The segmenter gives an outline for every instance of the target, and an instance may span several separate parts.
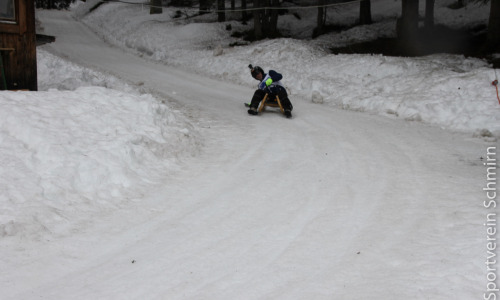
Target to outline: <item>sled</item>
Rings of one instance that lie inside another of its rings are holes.
[[[267,107],[274,107],[279,108],[282,114],[284,114],[287,118],[291,118],[292,117],[290,112],[286,113],[284,109],[278,96],[279,95],[272,95],[266,94],[263,99],[260,103],[258,109],[257,108],[257,113],[262,113],[265,109]],[[246,107],[250,107],[250,103],[244,103]]]
[[[260,113],[265,110],[266,105],[267,106],[272,107],[279,107],[280,111],[284,114],[284,109],[278,96],[279,95],[272,95],[270,98],[268,93],[266,93],[266,94],[263,100],[262,100],[258,109],[259,114]]]

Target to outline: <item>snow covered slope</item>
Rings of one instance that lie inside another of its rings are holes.
[[[291,121],[272,111],[257,117],[248,116],[242,104],[253,92],[246,67],[228,65],[228,74],[196,74],[139,57],[106,44],[67,12],[38,12],[46,33],[56,35],[56,42],[40,49],[41,80],[48,91],[33,93],[2,92],[0,127],[1,190],[0,287],[3,299],[437,299],[474,299],[486,293],[486,214],[493,211],[483,206],[487,150],[499,146],[495,137],[476,138],[471,134],[481,127],[495,133],[495,125],[466,126],[465,133],[453,131],[448,121],[437,126],[401,119],[404,110],[362,109],[381,113],[385,116],[338,109],[329,105],[314,103],[302,92],[293,93],[294,117]],[[353,78],[371,78],[373,72],[359,67],[360,62],[376,71],[381,93],[397,93],[404,109],[417,88],[452,103],[456,86],[442,83],[443,91],[420,86],[432,72],[419,75],[418,70],[450,70],[460,65],[463,86],[492,72],[483,62],[446,56],[415,60],[362,56],[338,56],[327,58]],[[282,52],[263,52],[254,46],[240,50],[251,63],[265,56],[273,67],[280,58],[294,64],[291,48],[306,53],[311,49],[292,40],[281,40]],[[414,80],[400,79],[412,86],[403,88],[384,77],[405,67]],[[293,91],[306,91],[294,69],[282,64]],[[428,103],[414,109],[427,117],[433,111],[441,122],[444,115]],[[358,100],[366,91],[347,79],[337,85],[357,93]],[[457,104],[470,118],[486,119],[464,101]],[[316,103],[337,95],[319,92],[329,86],[319,83]],[[318,82],[328,77],[329,71],[317,67]],[[202,70],[221,71],[216,63]],[[278,48],[278,41],[265,41],[265,45]],[[311,53],[311,59],[326,59]]]

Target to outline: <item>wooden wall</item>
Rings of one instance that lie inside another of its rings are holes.
[[[36,43],[35,20],[35,9],[34,0],[12,0],[16,5],[16,21],[2,21],[0,18],[0,49],[3,60],[6,81],[8,90],[15,90],[24,89],[36,91],[37,89]],[[0,85],[0,89],[3,89],[3,77]]]

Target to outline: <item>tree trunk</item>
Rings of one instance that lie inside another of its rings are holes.
[[[489,47],[493,50],[497,50],[500,45],[500,0],[491,0],[490,12],[488,28],[487,41]]]
[[[151,4],[150,9],[150,14],[162,14],[162,0],[151,0],[150,3]]]
[[[418,32],[419,0],[402,0],[402,16],[398,19],[397,24],[397,34],[401,44],[402,49],[406,55],[413,55],[418,53],[418,41],[417,36]]]
[[[269,31],[267,37],[274,38],[278,37],[278,31],[277,27],[278,19],[278,12],[280,12],[276,9],[272,9],[268,11],[268,16],[269,22],[268,20]],[[273,7],[279,7],[280,5],[279,0],[270,0],[270,6]]]
[[[434,26],[434,8],[435,0],[426,0],[425,11],[425,28],[428,29],[432,29]]]
[[[268,19],[269,11],[264,9],[259,11],[261,12],[261,15],[260,21],[261,23],[263,37],[267,37],[267,36],[269,29],[269,17]],[[270,0],[260,0],[261,7],[267,7],[271,5],[269,4]]]
[[[371,0],[362,0],[360,3],[360,10],[359,21],[360,25],[365,25],[370,24],[372,23],[371,12]]]
[[[326,0],[319,0],[318,2],[319,8],[318,6],[317,19],[317,25],[313,32],[313,38],[318,36],[324,33],[324,27],[326,20],[326,7],[322,6],[326,4]]]
[[[419,5],[418,0],[402,0],[402,15],[398,22],[397,27],[398,38],[405,40],[412,39],[416,38],[416,36],[418,29],[418,11]]]
[[[209,10],[212,4],[212,0],[199,0],[199,13],[202,14],[208,13]]]
[[[247,6],[247,1],[245,0],[241,0],[242,17],[242,19],[244,23],[245,24],[246,24],[247,18],[247,14],[246,10]]]
[[[218,22],[224,22],[225,20],[225,1],[223,0],[217,0],[217,8],[219,12],[218,13]]]
[[[278,9],[268,9],[266,10],[255,10],[253,14],[254,14],[254,35],[256,40],[267,38],[276,38],[279,34],[277,27],[278,19]],[[271,7],[279,7],[279,0],[254,0],[254,8]]]
[[[259,40],[263,38],[262,27],[261,18],[262,20],[263,11],[259,9],[255,10],[254,10],[253,14],[254,18],[254,39]],[[254,8],[258,8],[262,7],[261,0],[253,0],[253,6]]]

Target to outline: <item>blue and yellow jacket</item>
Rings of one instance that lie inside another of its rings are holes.
[[[258,84],[258,88],[262,90],[267,91],[274,94],[278,94],[282,89],[285,90],[285,86],[281,83],[281,79],[283,78],[282,74],[278,73],[277,72],[273,70],[269,70],[268,74],[264,74],[263,76],[263,80]]]

